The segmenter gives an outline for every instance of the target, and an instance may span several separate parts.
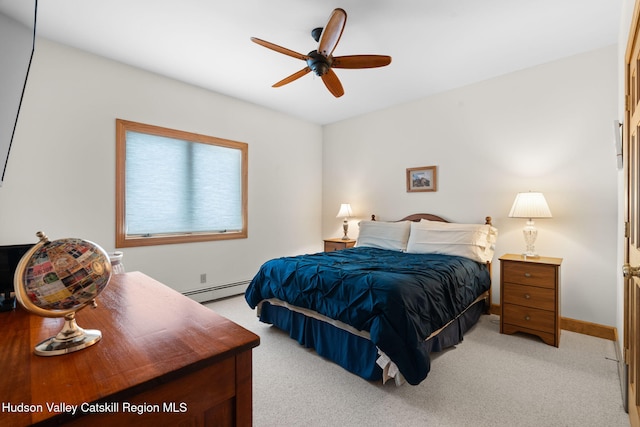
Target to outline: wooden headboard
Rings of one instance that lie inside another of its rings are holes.
[[[419,213],[413,214],[399,220],[400,221],[409,221],[418,222],[422,219],[433,221],[448,222],[451,222],[439,216],[431,214],[425,213]],[[492,217],[488,215],[485,219],[485,225],[492,225]],[[375,214],[371,214],[371,221],[376,221],[376,217]]]

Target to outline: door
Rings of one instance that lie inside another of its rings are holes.
[[[626,402],[629,414],[630,424],[635,427],[640,427],[640,341],[638,335],[640,331],[640,187],[640,151],[639,146],[640,134],[640,39],[639,30],[640,0],[636,0],[630,33],[625,56],[625,114],[623,135],[625,187],[625,265],[623,269],[625,278],[624,283],[624,358],[626,369]]]

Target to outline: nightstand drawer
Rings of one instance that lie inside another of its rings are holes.
[[[529,329],[545,332],[554,333],[556,326],[555,320],[556,316],[554,312],[545,310],[508,304],[504,304],[503,309],[503,322],[523,327]]]
[[[503,277],[505,282],[544,287],[551,288],[555,288],[556,284],[556,268],[552,265],[548,265],[520,262],[506,262],[503,267]]]
[[[505,303],[537,308],[551,311],[555,311],[555,290],[550,288],[545,288],[530,286],[520,285],[509,283],[505,283],[503,297]]]
[[[334,242],[325,242],[324,251],[327,252],[335,251],[345,249],[346,245],[342,243]]]

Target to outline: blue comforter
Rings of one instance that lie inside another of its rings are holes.
[[[245,299],[253,309],[264,299],[276,298],[294,305],[310,309],[369,333],[373,343],[393,361],[410,384],[417,384],[425,378],[430,368],[428,355],[420,344],[432,333],[445,325],[463,311],[479,295],[490,288],[490,278],[487,266],[466,258],[434,254],[411,254],[366,247],[359,247],[338,251],[274,259],[264,263],[246,290]]]

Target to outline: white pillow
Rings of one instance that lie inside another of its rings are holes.
[[[421,220],[423,221],[411,223],[411,227],[409,239],[407,246],[407,253],[434,253],[461,256],[469,258],[479,262],[487,262],[493,260],[494,248],[498,233],[497,229],[489,225],[447,223],[436,221]]]
[[[435,229],[458,230],[479,231],[485,235],[487,243],[494,245],[497,240],[498,230],[493,226],[486,224],[472,224],[454,223],[450,223],[439,221],[434,221],[423,219],[421,219],[420,223],[425,223],[426,227]]]
[[[405,251],[407,247],[407,243],[409,238],[410,226],[410,221],[393,222],[361,221],[359,224],[359,234],[356,245],[358,247],[370,247],[400,251]]]

